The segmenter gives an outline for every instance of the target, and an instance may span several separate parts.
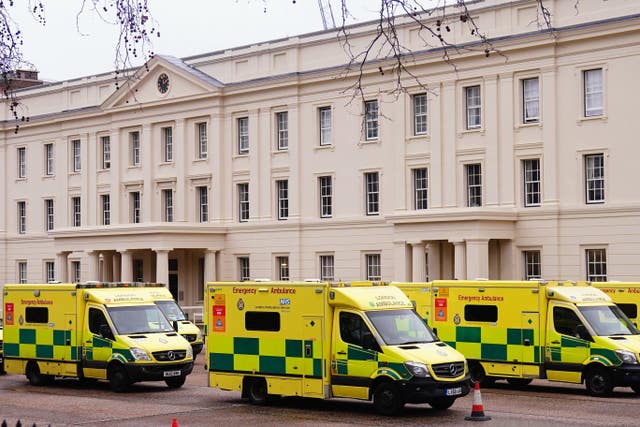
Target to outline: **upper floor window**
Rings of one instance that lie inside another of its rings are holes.
[[[25,178],[26,176],[26,147],[19,147],[17,150],[17,172],[18,178]]]
[[[540,103],[539,84],[539,80],[536,76],[535,78],[522,79],[523,119],[523,123],[534,123],[539,122],[539,109]]]
[[[465,165],[467,189],[467,207],[477,207],[482,206],[482,179],[481,164],[469,164]]]
[[[428,172],[427,168],[418,168],[413,170],[413,176],[414,198],[414,209],[418,210],[427,209],[428,207]]]
[[[249,185],[248,183],[241,183],[237,185],[238,193],[238,216],[240,222],[245,222],[249,220]]]
[[[72,210],[72,225],[75,227],[80,227],[81,225],[81,199],[79,196],[75,196],[71,198]]]
[[[318,109],[319,131],[319,138],[320,136],[319,145],[322,146],[327,146],[332,145],[332,111],[331,107],[322,107]]]
[[[79,140],[73,140],[71,141],[72,147],[72,171],[75,172],[80,172],[81,170],[81,141]]]
[[[102,213],[101,218],[101,224],[104,225],[110,225],[110,195],[108,194],[104,194],[100,196],[101,204],[101,209]]]
[[[276,262],[277,274],[278,280],[286,281],[290,280],[289,267],[289,256],[276,256]]]
[[[240,256],[238,258],[239,276],[239,280],[242,281],[246,281],[250,280],[250,260],[248,256]]]
[[[524,198],[524,207],[540,206],[541,202],[541,184],[540,163],[540,159],[527,159],[522,161],[523,167],[523,176]]]
[[[101,161],[101,169],[105,170],[110,169],[111,161],[111,151],[110,136],[101,136],[100,139]]]
[[[18,201],[17,203],[18,225],[17,230],[19,235],[20,234],[25,234],[26,232],[26,202],[24,201]]]
[[[130,193],[130,207],[131,223],[141,223],[141,203],[140,192],[135,191]]]
[[[277,150],[288,150],[288,112],[280,112],[276,114],[277,138]]]
[[[325,281],[333,281],[335,276],[334,275],[334,255],[319,255],[320,275],[320,280]]]
[[[163,221],[168,222],[173,222],[173,215],[174,211],[173,200],[173,189],[166,189],[162,191],[163,213]]]
[[[427,133],[427,94],[417,94],[413,96],[413,127],[414,135],[423,135]]]
[[[603,281],[607,281],[607,268],[606,249],[602,248],[596,249],[586,249],[586,280],[594,282]]]
[[[481,127],[481,89],[479,85],[465,87],[466,123],[466,129],[476,129]]]
[[[378,100],[372,100],[370,101],[365,101],[365,138],[367,141],[371,140],[375,140],[379,137],[378,114]]]
[[[524,271],[524,280],[542,279],[541,268],[541,256],[539,250],[529,250],[523,251]]]
[[[208,194],[208,190],[207,186],[198,186],[197,189],[198,198],[198,202],[199,222],[203,223],[208,221],[209,211]]]
[[[140,134],[137,130],[129,133],[130,153],[130,166],[140,166],[140,149],[141,151],[140,142]]]
[[[318,178],[319,184],[319,191],[320,217],[325,218],[332,217],[332,176],[322,176]]]
[[[365,207],[367,215],[379,215],[379,172],[369,172],[364,174],[365,180]]]
[[[288,186],[288,180],[276,180],[277,203],[278,215],[277,214],[278,219],[283,220],[288,218],[289,209]]]
[[[381,254],[365,254],[366,280],[381,280],[382,277],[381,272]]]
[[[45,161],[44,166],[44,171],[46,176],[52,176],[54,173],[54,147],[52,143],[48,143],[44,145],[44,157]]]
[[[585,179],[586,201],[588,203],[602,203],[605,201],[604,162],[604,154],[600,153],[596,154],[587,155],[584,157],[585,165]]]
[[[197,145],[196,149],[198,159],[207,159],[208,155],[208,137],[207,124],[206,122],[196,123],[197,131]]]
[[[583,71],[584,94],[584,116],[587,117],[598,116],[603,115],[603,71],[601,67],[596,69],[586,70]]]
[[[237,118],[238,146],[238,154],[249,154],[249,118],[247,117]]]
[[[162,130],[163,159],[164,162],[173,162],[173,128],[169,127],[163,127]]]
[[[44,200],[45,212],[45,227],[46,231],[50,231],[54,229],[54,203],[53,199],[46,199]]]

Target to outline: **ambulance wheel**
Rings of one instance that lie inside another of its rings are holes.
[[[451,407],[455,401],[455,398],[451,397],[442,397],[440,398],[439,398],[429,402],[430,406],[435,409],[438,410],[445,410]]]
[[[528,385],[532,382],[532,379],[524,378],[507,378],[506,380],[509,385],[516,387],[524,387]]]
[[[186,376],[179,376],[181,377],[166,378],[165,381],[166,385],[170,388],[179,388],[183,386],[186,380]]]
[[[471,384],[473,386],[475,382],[479,382],[483,387],[492,386],[495,382],[495,378],[489,377],[487,376],[483,367],[479,362],[474,362],[470,364],[470,368]]]
[[[27,365],[26,370],[26,376],[30,384],[34,386],[42,386],[47,384],[51,382],[52,378],[51,376],[41,374],[38,364],[34,361],[30,361]]]
[[[589,394],[593,396],[602,397],[609,395],[613,388],[613,386],[610,374],[604,368],[590,368],[585,375],[584,379],[586,388]]]
[[[373,395],[373,403],[376,410],[379,414],[388,416],[397,414],[404,406],[404,402],[398,388],[395,384],[388,382],[381,382],[375,389]]]
[[[250,402],[255,405],[265,405],[268,401],[267,384],[265,378],[254,378],[252,379],[247,379],[245,383],[248,389],[248,397]]]
[[[108,377],[109,381],[111,390],[117,393],[121,393],[127,391],[130,385],[130,381],[124,367],[116,365],[114,365],[109,368]]]

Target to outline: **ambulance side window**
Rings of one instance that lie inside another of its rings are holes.
[[[637,305],[632,303],[617,303],[618,306],[629,319],[635,319],[638,317],[637,310]]]
[[[108,338],[113,339],[113,335],[108,325],[108,323],[104,314],[101,310],[94,308],[89,308],[89,330],[94,334],[103,336],[104,338]]]
[[[563,307],[553,307],[553,313],[554,327],[557,333],[578,338],[582,338],[579,333],[579,329],[585,329],[577,314],[573,310]],[[582,325],[582,328],[578,327]]]
[[[380,352],[381,350],[373,335],[362,318],[357,314],[346,312],[341,312],[339,316],[340,328],[340,333],[342,341],[368,349]]]
[[[26,307],[25,312],[25,319],[27,323],[48,323],[48,307]]]

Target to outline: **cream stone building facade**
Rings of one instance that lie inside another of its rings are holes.
[[[30,119],[17,132],[5,105],[0,161],[4,171],[0,188],[0,283],[91,280],[140,280],[166,282],[183,305],[201,302],[203,281],[251,278],[353,280],[360,279],[407,280],[484,278],[499,279],[636,280],[640,278],[640,186],[634,181],[640,157],[640,121],[634,117],[640,109],[640,3],[634,0],[581,0],[577,13],[572,1],[544,0],[552,12],[555,32],[539,31],[535,1],[484,1],[473,3],[473,15],[501,55],[462,50],[447,64],[440,49],[425,49],[421,33],[409,23],[398,26],[404,44],[415,52],[406,64],[422,84],[406,76],[407,93],[388,95],[395,83],[392,71],[380,73],[376,62],[363,76],[364,97],[352,98],[353,75],[344,76],[348,59],[333,31],[308,34],[181,59],[157,55],[128,82],[114,87],[114,74],[97,75],[24,89],[18,94]],[[448,23],[456,44],[477,43],[454,13]],[[351,27],[351,41],[356,48],[371,40],[371,24]]]

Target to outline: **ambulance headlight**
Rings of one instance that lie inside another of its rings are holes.
[[[193,353],[192,346],[190,345],[188,345],[187,348],[186,358],[191,358],[193,357]]]
[[[620,359],[626,364],[637,364],[638,362],[636,357],[635,354],[629,351],[625,350],[615,350],[615,352]]]
[[[139,360],[150,361],[151,359],[148,353],[144,350],[140,348],[132,347],[130,351],[132,355],[135,360]]]
[[[404,363],[405,367],[416,377],[425,378],[430,377],[428,369],[426,365],[418,362],[409,361]]]

